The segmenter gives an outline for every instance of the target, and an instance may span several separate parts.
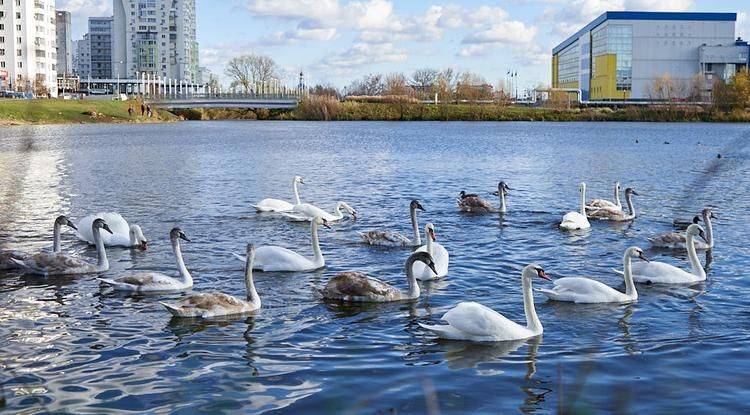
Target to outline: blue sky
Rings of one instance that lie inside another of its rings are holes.
[[[550,82],[550,49],[588,21],[608,10],[710,11],[740,13],[737,34],[750,39],[750,0],[711,1],[707,0],[505,0],[497,1],[381,0],[196,0],[201,62],[221,77],[227,60],[236,55],[253,52],[269,55],[278,63],[287,82],[293,85],[297,72],[305,71],[309,84],[323,83],[344,86],[365,74],[400,72],[407,74],[420,67],[451,67],[459,71],[470,70],[480,74],[495,85],[510,68],[518,72],[521,88]],[[111,0],[57,0],[57,8],[73,12],[74,35],[79,38],[84,32],[87,16],[111,14]]]

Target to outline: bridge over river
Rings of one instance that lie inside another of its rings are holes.
[[[223,108],[258,109],[295,109],[303,95],[296,93],[252,94],[218,93],[220,94],[189,94],[179,95],[171,94],[164,96],[153,96],[147,99],[149,103],[157,107],[172,109]]]

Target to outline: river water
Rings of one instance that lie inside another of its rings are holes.
[[[379,413],[544,413],[582,411],[725,413],[750,410],[750,290],[748,286],[750,179],[750,126],[705,124],[407,123],[187,122],[177,124],[4,127],[0,130],[0,249],[37,250],[50,248],[52,220],[61,213],[75,219],[99,211],[115,211],[143,227],[152,244],[147,252],[109,248],[112,278],[132,269],[175,273],[167,232],[179,225],[193,241],[182,248],[195,280],[194,292],[217,290],[243,296],[242,265],[230,254],[242,252],[246,243],[283,245],[310,256],[308,228],[271,215],[257,215],[249,205],[267,196],[291,200],[291,177],[303,175],[302,199],[330,209],[339,200],[347,201],[360,215],[320,232],[327,268],[314,273],[254,274],[264,308],[254,316],[214,321],[181,321],[172,318],[157,302],[180,299],[181,294],[130,296],[108,291],[91,276],[48,279],[0,271],[0,411],[92,413],[114,412]],[[540,264],[553,276],[591,276],[622,290],[622,279],[609,269],[620,266],[623,251],[634,244],[646,248],[648,257],[689,268],[685,253],[651,250],[646,237],[669,230],[674,217],[690,218],[707,205],[716,209],[716,249],[699,257],[709,266],[708,282],[688,287],[638,286],[640,301],[630,305],[577,305],[549,302],[537,293],[536,306],[545,330],[541,338],[513,344],[477,344],[438,340],[417,323],[438,323],[441,315],[460,301],[478,301],[519,322],[524,322],[519,270],[531,261]],[[408,202],[418,198],[427,211],[419,219],[435,223],[438,239],[451,253],[450,273],[444,280],[422,284],[423,296],[416,302],[361,306],[321,303],[312,292],[341,270],[360,270],[405,288],[402,268],[409,250],[373,248],[359,244],[356,231],[381,228],[409,231]],[[565,212],[578,209],[578,182],[586,180],[591,197],[610,197],[614,180],[637,189],[638,220],[627,224],[594,223],[590,231],[566,234],[555,227]],[[461,189],[489,196],[501,179],[512,187],[507,215],[467,216],[457,212],[455,200]],[[65,231],[62,249],[93,259],[96,253]]]

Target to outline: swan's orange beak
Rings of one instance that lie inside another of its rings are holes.
[[[431,237],[434,243],[435,240],[436,242],[436,234],[434,230],[431,230],[430,235],[431,233]]]
[[[538,270],[538,275],[539,277],[548,281],[552,281],[546,274],[544,270]]]

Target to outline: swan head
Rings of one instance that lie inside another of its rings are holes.
[[[416,200],[412,200],[410,204],[410,210],[414,211],[417,210],[426,211],[423,207],[418,200],[414,199]]]
[[[357,211],[345,202],[339,202],[338,205],[340,209],[343,209],[350,215],[355,219],[357,218]]]
[[[297,175],[295,176],[294,177],[294,183],[301,184],[305,184],[304,180],[301,176]]]
[[[434,224],[428,222],[425,226],[425,233],[433,242],[436,241],[436,237],[435,228]]]
[[[586,189],[586,184],[585,182],[581,182],[579,186],[579,191],[580,193],[584,193]]]
[[[55,224],[61,226],[67,226],[75,230],[79,230],[78,229],[66,216],[62,215],[63,216],[59,216],[55,221]]]
[[[494,191],[492,195],[499,196],[502,194],[508,195],[510,190],[511,190],[507,184],[503,181],[500,181],[498,185],[498,189],[495,193]]]
[[[321,217],[322,216],[317,216],[314,218],[314,222],[318,225],[321,225],[328,229],[332,229],[327,220]]]
[[[630,196],[632,195],[639,196],[639,195],[635,190],[635,189],[628,187],[625,191],[626,196]]]
[[[702,239],[708,243],[705,233],[704,229],[699,225],[697,224],[693,224],[689,226],[687,230],[687,234],[694,237],[699,235]]]
[[[523,269],[522,278],[527,279],[525,280],[531,281],[534,277],[538,277],[545,280],[552,281],[546,274],[543,268],[535,264],[530,264]]]
[[[714,219],[717,219],[717,217],[710,208],[706,208],[702,210],[702,213],[703,217]]]
[[[182,230],[178,227],[171,229],[170,236],[170,240],[174,241],[178,239],[181,239],[186,241],[187,242],[191,242],[191,241]]]
[[[422,262],[428,267],[437,275],[438,275],[433,258],[429,253],[422,251],[418,251],[411,255],[407,261],[408,262]]]
[[[103,219],[99,218],[98,218],[96,219],[95,219],[92,225],[93,230],[94,229],[102,229],[106,231],[111,234],[113,234],[113,233],[107,224]]]
[[[621,191],[621,186],[619,181],[616,181],[615,184],[615,188],[618,193]]]
[[[650,262],[650,260],[646,257],[644,252],[641,248],[637,247],[631,247],[627,249],[626,254],[629,258],[634,259],[640,259],[646,262]]]
[[[695,215],[692,221],[692,224],[697,224],[701,221],[701,217],[696,215],[696,217]]]
[[[144,235],[140,226],[138,225],[131,225],[129,231],[129,235],[132,246],[136,246],[140,249],[144,251],[148,249],[148,239]]]
[[[466,197],[466,192],[462,190],[459,195],[460,198],[463,199]]]

